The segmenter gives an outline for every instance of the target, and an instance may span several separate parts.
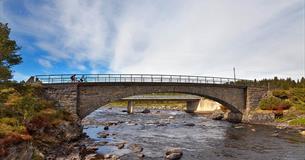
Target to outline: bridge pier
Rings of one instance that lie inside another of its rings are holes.
[[[134,112],[133,109],[134,105],[134,101],[130,101],[132,100],[128,101],[127,112],[128,114],[132,114]]]
[[[193,113],[198,109],[196,108],[200,107],[200,104],[201,98],[200,100],[196,100],[188,101],[186,103],[186,108],[185,112],[189,113]]]

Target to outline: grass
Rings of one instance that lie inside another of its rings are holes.
[[[13,124],[1,122],[0,125],[0,138],[3,138],[9,135],[14,134],[27,134],[27,131],[25,126],[21,124],[20,125],[18,124],[17,123],[12,125]]]
[[[290,121],[289,120],[289,125],[298,126],[305,126],[305,117],[300,117],[302,118],[297,118]]]
[[[260,109],[265,110],[282,110],[289,109],[291,106],[291,104],[289,100],[284,100],[277,97],[272,96],[261,100],[259,103],[259,105]]]

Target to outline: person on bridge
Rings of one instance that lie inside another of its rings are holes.
[[[76,80],[76,74],[75,74],[70,77],[72,82],[76,82],[77,78]]]
[[[86,82],[86,78],[83,74],[81,78],[80,77],[80,82]]]

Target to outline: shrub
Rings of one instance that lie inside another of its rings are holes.
[[[272,95],[278,98],[283,99],[288,99],[290,95],[289,96],[289,91],[285,90],[274,90],[273,92],[272,90]]]
[[[274,97],[267,97],[269,98],[262,99],[259,103],[259,107],[263,110],[280,110],[289,109],[291,105],[289,101],[285,100],[281,100],[280,98]]]
[[[13,134],[27,134],[27,131],[25,126],[21,124],[19,124],[17,119],[13,118],[1,118],[0,121],[0,138],[3,137]]]
[[[290,125],[303,126],[305,126],[305,118],[303,117],[299,118],[298,118],[290,121],[289,124]]]

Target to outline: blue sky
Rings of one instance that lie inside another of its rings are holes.
[[[299,78],[305,74],[304,17],[304,0],[192,0],[188,1],[182,0],[126,0],[122,1],[102,0],[54,0],[50,1],[44,0],[0,0],[0,21],[9,24],[12,30],[11,37],[23,48],[20,52],[24,62],[14,68],[15,80],[25,79],[31,75],[42,74],[69,73],[143,73],[202,75],[229,77],[233,77],[232,68],[236,68],[238,78],[258,79],[274,77],[272,76]]]

